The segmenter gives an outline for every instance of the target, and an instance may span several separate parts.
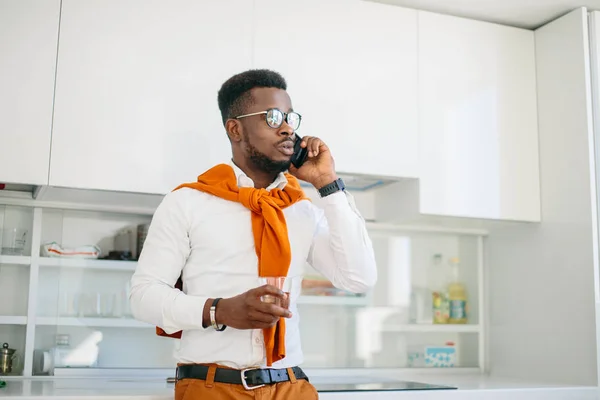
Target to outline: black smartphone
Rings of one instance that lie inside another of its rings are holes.
[[[294,152],[291,158],[291,162],[297,169],[301,167],[306,160],[308,155],[308,151],[307,148],[302,148],[301,146],[302,138],[296,134],[296,140],[294,144]]]

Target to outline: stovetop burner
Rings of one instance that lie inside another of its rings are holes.
[[[318,392],[345,392],[368,391],[404,391],[427,390],[456,390],[456,387],[429,384],[425,383],[409,381],[395,381],[391,382],[359,383],[315,383],[314,385]]]

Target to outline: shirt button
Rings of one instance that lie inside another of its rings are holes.
[[[260,339],[258,338],[256,338],[255,341],[256,344],[260,344]]]

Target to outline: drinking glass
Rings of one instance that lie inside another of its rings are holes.
[[[2,243],[1,254],[10,255],[23,255],[25,252],[25,243],[26,245],[28,231],[26,229],[14,228],[8,228],[3,230],[2,239]]]
[[[301,286],[302,276],[294,276],[290,277],[282,276],[273,276],[269,277],[259,277],[259,285],[269,285],[274,286],[283,291],[286,295],[286,299],[282,302],[280,298],[272,295],[265,295],[261,297],[262,302],[272,303],[285,308],[289,308],[290,302],[295,301],[300,292]]]

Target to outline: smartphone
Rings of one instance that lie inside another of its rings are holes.
[[[291,158],[291,162],[297,169],[301,167],[306,160],[308,155],[308,151],[307,148],[302,148],[301,146],[302,138],[296,134],[296,140],[294,146],[294,152]]]

